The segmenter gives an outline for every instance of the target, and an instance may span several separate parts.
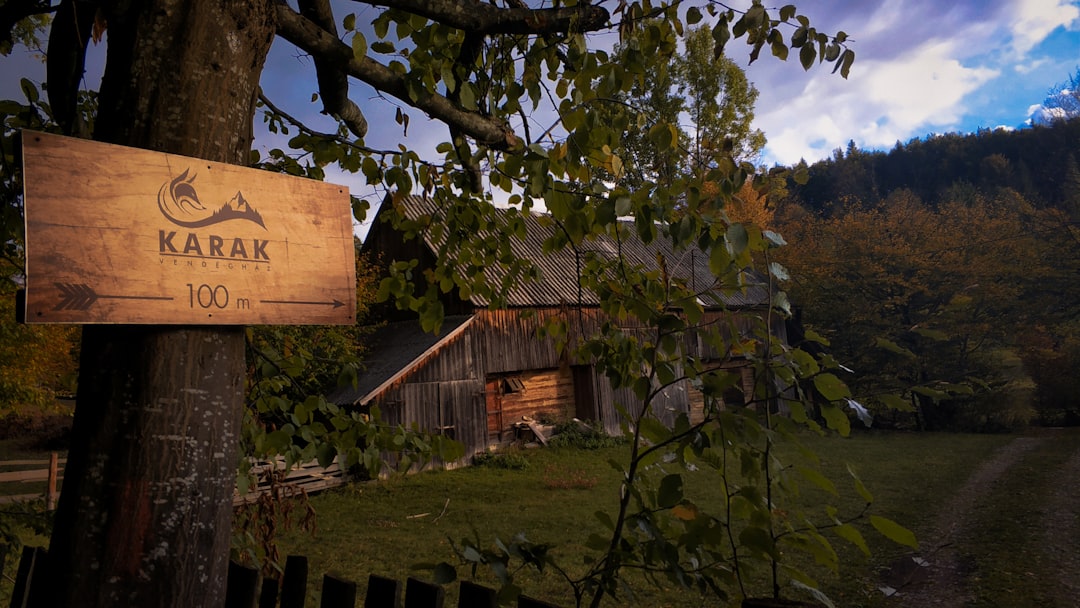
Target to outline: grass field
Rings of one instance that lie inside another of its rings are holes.
[[[504,470],[487,467],[428,473],[353,486],[311,499],[319,518],[315,536],[294,531],[282,536],[282,554],[303,554],[310,558],[312,572],[332,572],[363,584],[371,572],[401,579],[411,575],[430,577],[430,573],[411,570],[412,564],[455,560],[449,541],[476,536],[487,545],[523,531],[532,542],[550,544],[561,565],[572,570],[580,568],[587,534],[603,530],[593,515],[597,510],[614,511],[619,476],[607,460],[625,457],[622,447],[587,452],[565,448],[522,452],[529,465],[525,470]],[[847,463],[851,462],[876,498],[873,512],[903,523],[917,533],[931,527],[936,507],[992,452],[1012,439],[1008,436],[860,433],[848,439],[807,437],[808,444],[823,458],[825,471],[843,487]],[[862,529],[875,555],[869,559],[837,538],[832,542],[845,561],[838,573],[816,571],[823,588],[838,606],[883,606],[879,575],[890,563],[911,552],[880,537],[865,522]],[[531,595],[568,606],[574,604],[568,588],[556,575],[524,573],[515,581]],[[637,581],[637,606],[693,606],[717,604],[675,589],[654,587]],[[692,482],[696,497],[705,500],[717,491],[715,480],[702,471]],[[849,484],[839,505],[848,512],[857,512],[862,503]],[[812,506],[824,496],[808,491],[800,499]],[[478,580],[495,585],[487,572],[481,572]],[[767,596],[767,585],[750,592]],[[564,483],[567,478],[584,480],[576,484]]]
[[[822,457],[824,471],[837,481],[843,498],[830,501],[851,513],[862,506],[847,480],[846,465],[850,462],[876,498],[872,512],[895,520],[912,529],[930,555],[944,540],[933,535],[948,509],[974,472],[1011,449],[1017,457],[972,498],[961,536],[947,541],[963,565],[964,602],[911,604],[912,596],[888,599],[878,590],[894,562],[908,561],[911,551],[884,539],[865,524],[860,525],[873,553],[870,559],[843,541],[832,539],[843,560],[838,573],[810,568],[827,594],[840,608],[917,608],[921,605],[1074,607],[1070,580],[1076,569],[1080,533],[1074,472],[1080,464],[1080,432],[1046,434],[1037,430],[1029,436],[889,433],[858,433],[847,439],[806,437],[807,444]],[[362,594],[369,574],[430,578],[431,572],[414,570],[413,564],[456,561],[449,542],[476,536],[486,545],[524,532],[532,542],[549,544],[562,566],[580,571],[587,534],[601,531],[593,512],[614,510],[619,475],[607,462],[625,457],[624,447],[589,451],[561,448],[517,452],[512,460],[527,463],[523,470],[508,470],[488,466],[427,473],[353,485],[311,498],[318,524],[314,535],[294,529],[281,535],[281,555],[295,554],[309,557],[313,581],[328,571],[360,583]],[[605,606],[685,607],[722,605],[715,601],[633,579],[637,597]],[[569,607],[574,605],[567,586],[553,573],[520,572],[515,580],[528,594]],[[714,478],[701,471],[691,481],[694,498],[706,501],[718,491]],[[804,492],[798,500],[811,509],[826,497],[817,490]],[[11,582],[6,577],[0,584],[0,601],[6,601]],[[495,587],[494,578],[481,570],[476,580]],[[456,605],[456,585],[449,585],[447,606]],[[309,605],[317,605],[317,586],[312,587]],[[761,584],[750,593],[767,595],[767,587]],[[13,563],[8,561],[7,576],[13,575]],[[466,570],[458,568],[461,577],[472,578]],[[1027,449],[1014,450],[1021,441]]]

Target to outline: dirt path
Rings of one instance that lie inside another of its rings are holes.
[[[961,556],[957,546],[972,530],[970,520],[977,505],[992,500],[996,482],[1001,479],[1031,450],[1055,440],[1056,433],[1017,438],[996,452],[993,458],[983,463],[941,509],[931,531],[922,535],[920,554],[898,561],[885,578],[885,584],[898,591],[885,605],[892,607],[916,608],[929,607],[962,607],[976,599],[968,583],[970,577],[978,576],[972,563]],[[1080,555],[1073,544],[1080,522],[1080,442],[1060,442],[1073,453],[1052,476],[1060,482],[1036,509],[1041,513],[1038,529],[1032,532],[1039,537],[1046,555],[1054,556],[1059,564],[1059,583],[1052,592],[1058,606],[1074,606],[1080,596],[1080,583],[1074,575],[1080,570]]]
[[[1078,447],[1057,474],[1060,483],[1050,497],[1046,509],[1047,514],[1043,519],[1042,539],[1046,552],[1050,555],[1056,555],[1060,561],[1059,571],[1063,573],[1058,585],[1054,587],[1054,596],[1059,606],[1075,605],[1080,597],[1080,579],[1077,575],[1080,570],[1080,550],[1075,545],[1075,540],[1080,529],[1080,447]]]

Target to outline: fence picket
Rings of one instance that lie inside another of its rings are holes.
[[[518,597],[518,608],[559,608],[557,605],[549,603],[523,595]]]
[[[401,603],[401,584],[396,580],[373,574],[369,575],[367,592],[365,598],[364,608],[400,608]]]
[[[230,561],[228,568],[225,605],[226,608],[255,608],[259,584],[260,575],[257,569],[242,565],[234,561]]]
[[[458,608],[497,608],[497,595],[496,590],[464,580],[460,584],[459,591]]]
[[[275,578],[262,579],[258,570],[230,561],[226,590],[225,608],[277,608],[280,598],[280,608],[305,608],[308,573],[308,561],[306,557],[289,555],[287,559],[280,588]],[[34,575],[41,567],[47,557],[47,551],[41,547],[24,547],[12,592],[10,608],[28,608],[47,583],[44,577]],[[402,584],[395,579],[373,574],[368,579],[364,608],[402,608]],[[405,608],[445,608],[445,590],[441,585],[409,577],[405,586]],[[326,573],[324,578],[319,608],[355,608],[358,584]],[[457,608],[498,608],[497,592],[493,589],[468,581],[460,581]],[[518,608],[559,608],[558,606],[522,595],[518,599]]]
[[[279,596],[279,584],[277,579],[273,578],[264,578],[259,596],[259,608],[277,608]]]
[[[308,559],[304,556],[297,556],[291,555],[286,557],[286,562],[282,579],[281,594],[281,608],[304,608],[306,600],[306,593],[308,578]]]
[[[323,578],[322,594],[320,608],[355,608],[356,596],[356,583],[327,574]]]
[[[11,598],[11,608],[25,608],[30,605],[32,591],[36,591],[35,587],[41,587],[41,582],[34,586],[34,574],[36,569],[40,569],[47,554],[45,548],[24,546],[16,576]]]
[[[413,577],[408,577],[406,585],[405,608],[443,608],[445,597],[445,593],[442,586],[417,579]]]

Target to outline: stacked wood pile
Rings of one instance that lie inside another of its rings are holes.
[[[262,495],[270,492],[276,486],[283,487],[286,492],[304,493],[311,494],[327,489],[341,486],[347,484],[347,479],[337,461],[325,468],[321,467],[316,460],[301,464],[286,472],[285,459],[279,458],[273,461],[258,461],[252,468],[252,473],[258,481],[257,485],[250,488],[243,496],[237,491],[234,495],[233,504],[237,506],[256,501]]]

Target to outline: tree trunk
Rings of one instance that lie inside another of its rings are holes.
[[[77,403],[71,449],[49,553],[51,597],[37,598],[37,606],[132,606],[223,606],[231,529],[232,502],[244,391],[244,342],[243,329],[134,326],[88,326],[84,332]],[[95,132],[97,140],[229,163],[247,164],[258,82],[274,34],[271,0],[157,0],[148,2],[103,2],[108,29],[108,53]]]

